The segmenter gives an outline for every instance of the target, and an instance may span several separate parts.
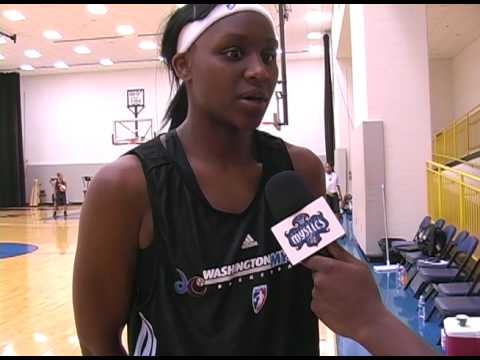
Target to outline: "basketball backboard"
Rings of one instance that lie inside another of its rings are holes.
[[[137,144],[144,143],[150,140],[154,137],[152,126],[152,119],[137,119],[135,120],[114,120],[113,125],[112,144],[114,145]]]
[[[128,90],[127,91],[127,107],[134,115],[136,119],[138,115],[144,108],[145,106],[145,94],[144,89],[130,89]]]

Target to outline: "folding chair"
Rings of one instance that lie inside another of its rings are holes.
[[[420,268],[417,275],[410,285],[414,291],[416,299],[417,299],[431,283],[445,283],[456,282],[463,279],[464,281],[468,274],[464,275],[464,269],[474,252],[478,244],[478,239],[474,236],[470,235],[462,242],[458,243],[456,252],[451,260],[451,264],[462,255],[466,255],[464,260],[463,260],[458,268],[449,267],[440,269],[430,268]]]
[[[420,235],[425,228],[432,223],[432,220],[430,216],[425,216],[422,220],[419,226],[415,235],[412,240],[407,240],[399,238],[389,238],[389,243],[391,247],[394,247],[402,245],[409,245],[416,242],[418,239]]]
[[[470,282],[480,263],[480,261],[476,261],[474,266],[472,270],[467,278],[465,282],[444,283],[436,284],[434,286],[435,291],[438,295],[438,297],[458,297],[465,296],[480,295],[480,272],[476,275],[474,280]],[[426,318],[428,322],[438,308],[434,305]]]
[[[463,242],[469,235],[468,231],[463,231],[457,234],[455,238],[449,240],[450,235],[452,230],[448,230],[448,228],[453,225],[449,225],[442,231],[448,231],[450,234],[447,234],[447,241],[446,245],[438,257],[428,258],[421,252],[415,252],[405,253],[405,260],[408,264],[407,273],[408,280],[404,288],[406,289],[414,279],[420,268],[445,268],[449,267],[456,268],[457,266],[453,261],[453,257],[456,251],[456,247],[459,242]],[[413,270],[411,275],[408,273],[412,268]],[[412,266],[416,264],[416,268]]]
[[[400,251],[400,253],[404,258],[407,265],[407,272],[419,259],[427,259],[438,260],[444,257],[450,247],[453,238],[457,230],[455,226],[451,225],[448,225],[442,230],[445,234],[446,240],[445,245],[440,253],[437,257],[431,258],[427,255],[420,251],[416,251],[410,252]]]
[[[409,252],[420,251],[420,249],[418,245],[418,241],[419,239],[423,234],[423,230],[425,230],[429,224],[419,233],[418,232],[418,237],[415,239],[413,243],[412,242],[408,243],[398,244],[393,245],[393,250],[397,252]],[[442,229],[445,223],[445,220],[440,218],[433,225],[437,228]]]
[[[468,293],[464,296],[440,296],[435,299],[435,307],[443,318],[445,317],[454,316],[458,314],[464,314],[470,316],[480,316],[480,292],[478,287],[480,278],[480,273],[479,273],[470,287]]]
[[[416,244],[416,243],[423,232],[432,222],[431,216],[425,216],[422,220],[418,227],[417,231],[412,240],[407,240],[399,238],[389,238],[387,244],[385,238],[379,239],[378,244],[385,257],[388,250],[390,255],[390,260],[394,262],[398,261],[403,262],[404,260],[400,257],[399,253],[395,249],[396,246],[403,245],[403,246],[408,245]],[[388,245],[388,249],[387,250],[387,245]]]

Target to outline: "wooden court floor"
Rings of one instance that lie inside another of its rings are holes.
[[[72,277],[74,257],[77,242],[80,206],[70,206],[67,220],[60,211],[56,220],[52,218],[52,207],[12,209],[0,209],[0,243],[25,243],[38,246],[37,250],[23,255],[0,258],[0,355],[81,355],[74,322],[72,300]],[[336,355],[335,335],[320,323],[320,347],[321,355]],[[123,340],[125,345],[126,336],[124,332]]]

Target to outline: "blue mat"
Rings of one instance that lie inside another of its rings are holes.
[[[0,243],[0,259],[5,258],[23,255],[34,251],[38,249],[38,246],[29,244],[15,243],[2,243],[4,242]]]

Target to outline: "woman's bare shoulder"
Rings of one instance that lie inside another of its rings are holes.
[[[325,192],[325,181],[324,170],[322,162],[317,155],[307,148],[288,143],[286,143],[287,148],[295,170],[302,175],[309,186],[314,195],[319,196],[323,195]]]
[[[95,175],[92,180],[89,190],[94,187],[96,195],[113,196],[120,196],[129,201],[132,201],[132,205],[145,198],[146,192],[146,183],[145,178],[140,160],[134,155],[125,155],[110,163],[103,166]]]

